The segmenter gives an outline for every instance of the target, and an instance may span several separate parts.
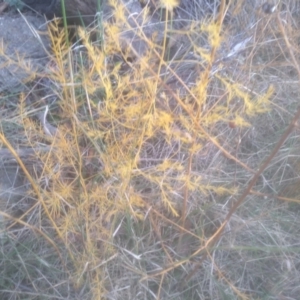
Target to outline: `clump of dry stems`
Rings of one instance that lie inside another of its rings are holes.
[[[173,10],[178,2],[164,0],[165,15],[163,36],[154,29],[151,35],[145,29],[149,21],[146,13],[135,22],[127,18],[126,6],[116,6],[114,23],[103,23],[101,45],[92,43],[88,31],[79,28],[80,46],[67,47],[65,31],[52,24],[53,41],[53,60],[47,69],[47,76],[54,85],[57,98],[46,117],[57,129],[53,135],[44,133],[42,123],[28,116],[23,94],[19,99],[19,122],[23,127],[27,145],[37,150],[42,143],[48,150],[36,152],[38,163],[30,172],[3,131],[0,136],[2,143],[11,151],[31,185],[28,195],[36,200],[19,216],[13,217],[1,212],[11,223],[5,230],[10,242],[3,247],[18,249],[12,242],[34,233],[36,244],[41,244],[45,252],[53,252],[54,261],[38,252],[38,264],[49,267],[51,287],[35,284],[30,275],[18,283],[37,294],[86,299],[227,299],[295,299],[299,285],[299,253],[291,247],[297,241],[297,220],[299,199],[299,156],[296,150],[299,145],[299,128],[296,95],[292,96],[299,82],[298,46],[294,43],[298,38],[297,25],[288,9],[278,6],[275,14],[265,15],[257,8],[251,20],[244,20],[251,10],[251,0],[235,6],[236,1],[221,1],[216,15],[191,22],[181,30],[172,26]],[[232,13],[230,22],[225,24],[226,11]],[[58,269],[67,277],[67,284],[62,275],[56,276]],[[242,36],[235,31],[239,25]],[[141,44],[143,51],[136,51]]]

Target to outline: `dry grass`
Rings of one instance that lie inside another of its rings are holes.
[[[30,187],[22,199],[12,205],[7,203],[0,214],[4,217],[0,243],[0,296],[6,299],[297,299],[300,287],[299,226],[299,124],[295,117],[299,103],[299,23],[296,17],[299,10],[295,2],[286,0],[271,14],[263,14],[257,1],[245,1],[232,1],[228,9],[231,15],[230,20],[223,19],[227,7],[223,0],[216,21],[196,15],[182,29],[163,23],[165,30],[158,38],[143,29],[148,25],[146,18],[137,19],[135,35],[131,34],[126,11],[117,6],[115,24],[105,23],[101,29],[105,33],[101,47],[89,41],[88,32],[81,30],[79,34],[83,47],[67,47],[65,32],[53,25],[53,58],[42,74],[51,90],[44,88],[41,79],[30,92],[18,95],[17,106],[9,105],[9,96],[3,101],[1,144],[8,148],[15,160],[4,163],[4,167],[13,164],[18,165]],[[44,126],[36,117],[37,113],[48,105],[49,112]],[[19,146],[35,149],[35,158],[20,155]],[[181,6],[177,9],[189,15],[195,8]],[[57,129],[54,135],[49,134],[49,123]],[[170,11],[165,19],[173,18]],[[171,5],[174,1],[161,1]],[[142,45],[142,54],[137,50]]]

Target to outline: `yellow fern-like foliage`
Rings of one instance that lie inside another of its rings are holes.
[[[200,27],[210,48],[191,43],[192,48],[199,61],[195,63],[195,80],[192,86],[181,77],[174,61],[164,61],[167,32],[161,44],[155,44],[153,36],[147,37],[140,26],[136,28],[136,34],[150,49],[130,60],[132,53],[136,53],[128,40],[125,45],[120,42],[120,34],[131,29],[123,8],[117,8],[115,24],[103,24],[105,35],[102,46],[96,46],[90,41],[88,33],[81,29],[78,33],[85,50],[76,54],[67,47],[65,34],[56,27],[51,28],[57,34],[52,37],[55,65],[49,71],[49,75],[61,89],[59,102],[61,123],[57,126],[59,133],[51,139],[52,153],[44,157],[43,177],[48,181],[47,189],[43,192],[44,202],[52,217],[56,221],[60,235],[73,256],[77,271],[74,277],[78,286],[87,269],[95,271],[92,286],[102,286],[103,276],[98,266],[100,254],[104,260],[115,253],[111,243],[113,228],[120,214],[127,213],[136,220],[143,220],[149,206],[164,207],[176,217],[187,213],[182,209],[188,201],[196,205],[195,201],[212,193],[218,196],[233,195],[239,191],[232,183],[212,185],[202,172],[197,160],[205,158],[209,147],[215,147],[227,157],[233,158],[222,146],[217,126],[226,126],[233,121],[238,128],[249,126],[249,118],[268,111],[269,100],[273,91],[271,87],[264,95],[254,96],[243,86],[243,82],[233,82],[222,71],[222,63],[216,63],[217,74],[213,76],[213,64],[217,61],[216,52],[223,42],[220,25],[211,22]],[[191,30],[186,32],[188,40],[193,41],[192,37],[198,27],[191,23]],[[178,1],[162,1],[163,5],[170,10],[177,5]],[[212,87],[221,92],[214,98],[210,96]],[[173,76],[177,83],[172,86],[168,81],[168,76]],[[100,289],[95,289],[95,293],[100,295]],[[183,59],[177,63],[182,67]]]

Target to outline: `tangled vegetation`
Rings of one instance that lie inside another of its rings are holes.
[[[4,299],[296,299],[299,294],[300,260],[298,248],[299,208],[299,102],[298,95],[300,70],[298,54],[299,22],[295,15],[299,8],[291,1],[272,6],[272,13],[265,12],[260,1],[218,1],[195,2],[163,0],[155,12],[146,5],[136,17],[122,1],[110,1],[114,8],[114,22],[102,20],[100,13],[93,27],[78,28],[76,41],[70,46],[66,31],[54,21],[49,25],[53,55],[43,71],[32,74],[29,92],[3,95],[0,136],[2,151],[7,148],[11,157],[3,159],[2,169],[16,164],[25,178],[26,192],[18,202],[2,205],[2,228],[0,242],[0,296]],[[205,13],[199,3],[210,5],[216,4],[210,15]],[[192,16],[187,20],[179,19],[180,11]],[[158,24],[155,13],[164,18]],[[9,106],[8,100],[17,104]],[[23,156],[21,149],[28,151]]]

